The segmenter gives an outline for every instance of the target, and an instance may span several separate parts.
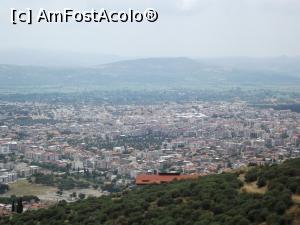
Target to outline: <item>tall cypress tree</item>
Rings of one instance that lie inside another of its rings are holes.
[[[16,208],[15,210],[15,200],[13,200],[12,203],[12,207],[11,211],[14,212],[15,212]]]
[[[17,213],[22,213],[23,211],[23,209],[22,198],[20,198],[18,199],[17,210],[16,209]]]

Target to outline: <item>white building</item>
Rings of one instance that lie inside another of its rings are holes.
[[[7,154],[11,153],[9,149],[9,145],[5,144],[4,144],[0,146],[0,154]]]

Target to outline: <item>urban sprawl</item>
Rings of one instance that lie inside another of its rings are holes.
[[[86,188],[94,188],[101,194],[129,188],[134,188],[136,176],[140,174],[170,173],[193,174],[203,175],[222,172],[254,164],[260,165],[280,162],[288,158],[300,157],[300,114],[287,110],[276,110],[269,108],[255,108],[242,101],[233,102],[208,102],[168,103],[148,105],[107,105],[23,103],[1,102],[0,107],[0,183],[13,183],[20,179],[29,179],[37,174],[54,174],[58,176],[82,177],[87,183]]]

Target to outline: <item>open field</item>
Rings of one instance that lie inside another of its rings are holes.
[[[55,193],[57,190],[58,189],[54,187],[44,186],[42,185],[29,183],[28,181],[24,179],[25,180],[19,180],[16,182],[9,184],[10,190],[6,193],[1,196],[8,196],[15,195],[19,196],[26,195],[35,195],[39,197],[42,197],[43,195],[47,195],[51,193]]]
[[[267,191],[267,186],[259,188],[256,184],[256,180],[255,182],[247,183],[245,181],[245,174],[241,174],[240,173],[239,178],[243,183],[244,181],[244,185],[241,189],[241,191],[246,192],[256,193],[263,194]]]
[[[300,195],[292,195],[292,199],[295,203],[300,204]]]
[[[4,194],[0,195],[0,197],[7,197],[13,195],[19,196],[30,195],[34,195],[38,197],[42,200],[49,201],[59,201],[61,200],[74,201],[74,199],[71,199],[69,195],[76,191],[77,194],[82,193],[86,195],[86,197],[91,196],[93,196],[98,197],[102,195],[102,192],[89,188],[91,189],[78,189],[64,190],[62,195],[59,195],[56,193],[58,189],[56,187],[46,186],[38,184],[30,183],[26,180],[25,179],[23,180],[18,180],[17,182],[9,184],[10,188],[10,190]]]
[[[244,184],[244,185],[241,189],[241,191],[252,193],[257,193],[262,194],[266,193],[267,189],[267,185],[263,187],[259,188],[257,187],[256,182],[256,181],[249,183],[244,182],[244,181],[245,181],[245,175],[240,173],[239,178],[242,182],[243,180]],[[300,204],[300,195],[297,195],[293,194],[292,197],[293,202],[297,204]]]
[[[259,188],[257,187],[256,182],[253,182],[249,183],[245,183],[243,187],[240,189],[243,191],[253,193],[264,194],[267,190],[267,186]]]

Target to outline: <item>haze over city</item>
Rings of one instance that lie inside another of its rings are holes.
[[[299,12],[300,8],[300,2],[296,0],[198,0],[137,1],[89,1],[85,0],[59,1],[37,1],[3,0],[1,4],[0,15],[1,34],[0,45],[1,52],[7,53],[5,50],[25,51],[23,50],[49,51],[57,53],[88,53],[114,55],[125,57],[171,57],[183,56],[197,58],[202,57],[247,56],[251,57],[290,56],[296,56],[300,54],[300,47],[298,43],[300,36],[300,28],[298,22],[300,18]],[[143,10],[150,7],[157,10],[159,14],[159,20],[154,23],[142,23],[124,24],[120,23],[82,24],[36,24],[31,26],[21,25],[14,26],[10,22],[10,8],[22,9],[29,8],[36,10],[40,8],[51,10],[61,10],[66,7],[76,10],[85,10],[105,8],[112,10],[125,10],[131,9]]]

